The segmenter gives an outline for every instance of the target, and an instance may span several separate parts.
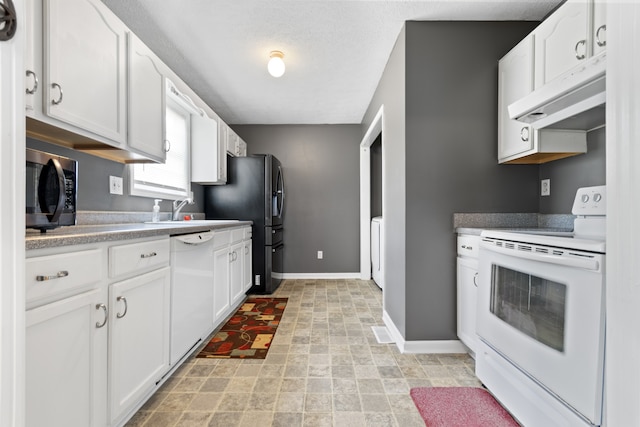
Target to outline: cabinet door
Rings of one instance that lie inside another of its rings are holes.
[[[167,371],[169,366],[170,267],[165,267],[143,275],[111,285],[109,291],[110,322],[109,337],[109,374],[110,420],[114,424],[134,405],[140,401],[144,396]]]
[[[498,120],[498,159],[501,161],[511,156],[530,150],[534,147],[534,130],[527,124],[510,119],[508,112],[509,105],[530,93],[533,89],[533,52],[534,40],[530,34],[517,45],[499,61]]]
[[[218,140],[218,154],[221,161],[219,164],[220,171],[219,172],[221,180],[227,181],[227,149],[228,129],[229,131],[228,125],[221,120],[219,120],[219,124],[218,129],[219,129]]]
[[[606,4],[605,0],[594,0],[593,25],[593,55],[598,55],[606,50]]]
[[[457,334],[461,341],[475,354],[477,348],[476,321],[476,310],[477,292],[477,279],[478,273],[477,260],[473,260],[458,258],[457,261]]]
[[[251,288],[253,283],[252,270],[252,240],[247,240],[243,242],[243,280],[244,284],[243,287],[243,291],[246,292]]]
[[[36,427],[46,426],[79,427],[105,425],[106,421],[107,316],[105,291],[97,289],[26,311],[25,383],[26,425]]]
[[[217,325],[226,316],[230,306],[229,270],[230,258],[229,247],[226,246],[214,251],[214,279],[213,283],[214,289],[214,323]]]
[[[226,183],[226,153],[224,147],[220,148],[223,144],[219,138],[218,120],[197,115],[191,115],[191,181],[203,184],[222,184]]]
[[[126,128],[125,103],[126,97],[125,36],[126,28],[104,4],[97,0],[44,0],[45,92],[44,104],[47,115],[114,141],[114,145],[120,145],[126,141]]]
[[[128,144],[130,148],[145,156],[158,162],[165,163],[165,146],[164,142],[165,128],[164,114],[165,108],[165,91],[164,77],[161,71],[161,63],[159,58],[140,40],[132,32],[127,32],[128,50]]]
[[[234,305],[240,301],[244,295],[244,283],[243,272],[244,270],[243,265],[244,259],[243,255],[244,251],[244,247],[243,242],[238,242],[230,247],[230,260],[229,283],[231,295],[231,305]]]
[[[538,88],[574,67],[590,55],[591,45],[591,36],[589,26],[589,11],[591,3],[584,0],[569,0],[534,30],[535,40],[535,56],[536,60],[535,71],[535,88]]]
[[[42,87],[42,8],[40,2],[36,3],[36,0],[25,0],[25,27],[26,31],[25,50],[25,108],[27,116],[33,116],[35,111],[41,112]]]

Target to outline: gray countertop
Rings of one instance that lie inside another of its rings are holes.
[[[248,225],[252,225],[252,221],[239,221],[231,223],[184,225],[162,225],[147,223],[132,223],[70,226],[62,227],[42,233],[38,230],[26,229],[26,250],[38,249],[110,241],[127,240],[148,237],[187,234],[215,229],[221,229]]]

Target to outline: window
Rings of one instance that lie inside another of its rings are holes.
[[[175,199],[190,197],[190,115],[196,112],[195,108],[186,102],[185,98],[179,94],[171,82],[167,80],[167,90],[165,119],[168,150],[164,164],[135,164],[130,167],[131,181],[131,195],[154,198]]]

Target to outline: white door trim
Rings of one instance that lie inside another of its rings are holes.
[[[381,105],[377,113],[362,140],[360,144],[360,260],[360,277],[363,281],[371,279],[371,240],[370,231],[371,209],[371,162],[370,148],[380,133],[384,139],[384,134],[383,115],[384,105]],[[384,165],[383,167],[383,183],[384,181]],[[384,200],[384,190],[381,198]],[[381,256],[381,260],[385,258]]]
[[[25,98],[24,73],[25,13],[23,1],[14,1],[18,22],[17,31],[11,40],[0,43],[0,130],[0,194],[2,194],[4,208],[0,210],[0,282],[0,347],[2,351],[0,358],[0,426],[24,426],[24,349],[25,333],[24,312],[25,296],[24,292],[25,218],[23,209],[25,205]]]

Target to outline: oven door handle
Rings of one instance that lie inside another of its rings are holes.
[[[483,244],[482,243],[482,248],[498,253],[509,256],[546,263],[550,263],[565,266],[587,270],[596,271],[600,268],[599,260],[586,258],[572,258],[554,255],[527,252],[518,250],[509,249]]]

